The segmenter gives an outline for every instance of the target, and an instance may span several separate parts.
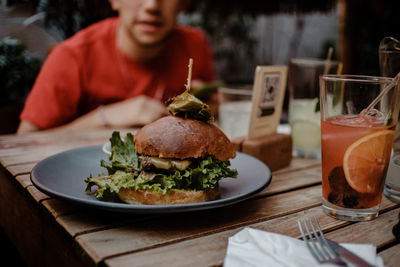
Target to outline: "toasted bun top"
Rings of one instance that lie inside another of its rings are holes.
[[[164,158],[174,158],[178,159],[195,158],[200,158],[209,155],[213,156],[219,160],[224,161],[230,158],[234,158],[236,153],[233,145],[221,130],[214,125],[196,120],[183,118],[172,116],[167,116],[145,126],[137,132],[134,139],[135,143],[135,147],[139,154]]]

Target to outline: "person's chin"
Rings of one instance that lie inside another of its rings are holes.
[[[143,23],[137,23],[135,26],[136,30],[140,33],[145,34],[158,34],[163,31],[163,24],[159,24]]]
[[[166,34],[159,32],[161,33],[157,33],[153,32],[152,33],[146,32],[142,32],[138,34],[137,33],[136,38],[137,42],[144,46],[151,47],[155,46],[159,46],[160,44],[164,43],[166,35]]]

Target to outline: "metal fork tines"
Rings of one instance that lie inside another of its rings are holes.
[[[314,258],[320,263],[333,263],[337,265],[344,266],[348,265],[339,257],[339,255],[333,251],[327,242],[318,221],[314,217],[315,224],[318,230],[318,233],[314,225],[312,219],[304,220],[303,223],[298,219],[298,226],[301,233],[303,239],[308,249]],[[310,228],[313,230],[311,234]],[[303,224],[305,230],[303,230]],[[306,236],[305,231],[307,234]]]

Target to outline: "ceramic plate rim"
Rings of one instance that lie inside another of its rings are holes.
[[[62,193],[45,185],[40,181],[40,177],[37,177],[37,173],[43,165],[56,158],[68,153],[77,153],[81,150],[88,149],[94,149],[98,148],[99,152],[103,151],[103,145],[99,145],[95,146],[89,146],[68,150],[48,157],[42,160],[35,165],[32,170],[30,176],[33,185],[42,192],[48,195],[56,198],[65,200],[86,206],[101,209],[120,212],[137,213],[170,213],[191,211],[209,209],[231,205],[245,200],[257,193],[261,191],[269,185],[272,179],[272,175],[269,167],[259,160],[249,155],[237,151],[237,157],[247,158],[254,162],[259,162],[256,164],[262,164],[265,169],[265,180],[259,187],[235,197],[222,198],[215,200],[206,202],[185,204],[169,205],[135,205],[123,203],[110,202],[106,202],[98,200],[93,197],[93,200],[90,200]],[[233,182],[236,179],[228,178]]]

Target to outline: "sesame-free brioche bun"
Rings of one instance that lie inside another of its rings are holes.
[[[219,128],[212,124],[191,119],[182,118],[174,116],[167,116],[145,126],[138,131],[134,138],[135,147],[138,153],[142,155],[164,158],[184,159],[193,158],[202,158],[210,155],[219,160],[224,161],[235,157],[236,153],[233,145],[223,132]]]
[[[169,191],[165,194],[157,192],[142,190],[136,190],[121,188],[118,194],[119,198],[126,203],[131,204],[158,205],[166,205],[194,203],[209,201],[217,199],[219,196],[219,187],[214,188],[206,191],[202,190],[189,190],[173,189]]]

